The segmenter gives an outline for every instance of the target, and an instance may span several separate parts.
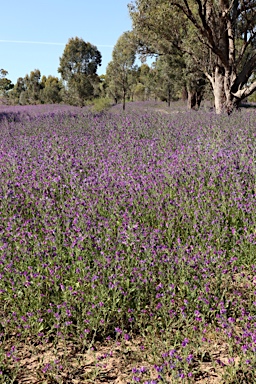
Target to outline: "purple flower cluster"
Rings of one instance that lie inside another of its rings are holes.
[[[181,353],[204,337],[203,330],[208,324],[222,330],[226,337],[247,360],[256,351],[255,285],[256,223],[255,187],[256,165],[256,115],[254,111],[238,113],[230,117],[203,113],[194,114],[184,113],[170,115],[132,110],[127,113],[92,114],[85,109],[67,107],[27,106],[0,109],[0,248],[1,340],[14,333],[23,340],[27,335],[47,341],[50,336],[73,340],[86,346],[96,336],[103,339],[109,336],[119,336],[127,340],[143,331],[156,332],[170,341],[170,346],[180,342]],[[181,334],[171,331],[182,328]]]

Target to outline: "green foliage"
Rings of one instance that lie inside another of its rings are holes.
[[[171,99],[173,98],[173,94],[174,88],[175,76],[176,78],[180,77],[181,69],[182,68],[178,68],[178,72],[174,73],[176,68],[173,63],[172,56],[166,55],[168,56],[161,56],[156,62],[155,66],[157,73],[157,77],[158,89],[159,95],[162,101],[166,101],[168,102],[168,106],[170,106]]]
[[[136,56],[136,45],[133,38],[133,34],[130,32],[124,32],[119,38],[113,50],[112,55],[112,61],[108,64],[106,74],[106,79],[109,85],[109,94],[113,96],[116,103],[119,98],[122,98],[123,104],[123,109],[125,109],[125,103],[128,92],[131,91],[131,86],[136,82],[135,78],[134,64]]]
[[[40,81],[41,77],[41,73],[39,69],[35,69],[35,70],[30,72],[30,75],[26,75],[24,79],[25,87],[26,98],[27,98],[29,104],[36,104],[40,103],[40,94],[41,86]]]
[[[48,103],[48,104],[61,103],[62,99],[63,84],[58,78],[51,75],[47,77],[43,75],[41,79],[41,74],[39,70],[30,71],[30,75],[26,75],[24,78],[20,77],[18,78],[16,83],[13,88],[8,94],[10,104],[18,104],[22,105]]]
[[[145,97],[145,93],[146,89],[145,85],[139,82],[136,84],[135,85],[133,90],[134,96],[137,98],[135,99],[143,100],[144,102]]]
[[[114,76],[114,73],[113,62],[110,62],[107,67],[106,76],[106,95],[114,100],[114,101],[117,105],[118,102],[122,97],[120,86],[118,82],[116,80]]]
[[[251,102],[255,103],[256,101],[256,94],[255,93],[253,94],[252,95],[248,97],[248,101]]]
[[[5,96],[7,95],[7,91],[11,90],[14,86],[11,81],[5,77],[9,74],[8,73],[6,70],[2,69],[0,69],[0,96]]]
[[[96,112],[100,112],[104,111],[108,109],[112,106],[112,100],[106,97],[102,97],[100,98],[95,98],[92,103],[92,110]]]
[[[49,75],[47,79],[44,75],[42,78],[41,85],[42,89],[41,90],[40,99],[41,97],[42,102],[49,104],[60,103],[62,100],[61,92],[63,88],[63,84],[62,83],[57,77],[50,76]]]
[[[140,52],[142,56],[153,54],[160,55],[177,55],[181,57],[185,65],[184,78],[190,98],[195,100],[197,105],[202,97],[202,91],[207,78],[212,86],[217,114],[225,111],[229,113],[244,99],[253,93],[256,89],[256,81],[248,84],[248,80],[255,71],[256,65],[255,47],[256,37],[255,31],[256,15],[256,5],[254,0],[245,1],[183,0],[179,1],[155,0],[135,0],[129,7],[133,25],[133,31],[137,41]]]
[[[98,50],[97,47],[88,42],[87,44],[83,39],[77,37],[69,39],[66,45],[62,56],[60,59],[60,64],[58,70],[62,78],[67,83],[67,94],[71,104],[80,105],[84,105],[86,100],[93,97],[95,88],[96,88],[99,81],[97,74],[96,75],[97,69],[101,64],[101,54]]]
[[[60,65],[58,71],[61,75],[63,79],[67,81],[71,78],[76,74],[92,75],[97,73],[97,66],[101,65],[101,54],[96,47],[88,42],[87,44],[83,39],[77,37],[69,39],[66,45],[62,56],[60,59]]]
[[[41,90],[43,87],[40,80],[41,78],[41,73],[39,69],[35,69],[35,70],[30,72],[30,75],[26,74],[24,78],[20,77],[18,79],[12,90],[9,94],[10,104],[19,104],[23,105],[30,104],[41,104]]]
[[[144,85],[145,89],[144,99],[148,100],[152,98],[156,99],[158,96],[158,73],[155,67],[155,63],[154,62],[150,68],[147,64],[142,64],[139,68],[139,82]]]
[[[134,30],[134,34],[137,36],[138,50],[142,58],[151,54],[159,55],[155,64],[154,83],[154,91],[156,96],[162,100],[167,101],[169,106],[172,99],[176,99],[178,95],[181,95],[182,89],[186,89],[188,94],[193,94],[199,99],[198,93],[202,94],[202,87],[198,88],[198,83],[202,83],[201,78],[205,81],[203,71],[199,69],[198,65],[192,65],[190,56],[188,53],[192,46],[194,53],[196,49],[201,61],[203,58],[204,50],[195,33],[195,29],[182,13],[177,11],[165,1],[158,2],[154,1],[147,2],[143,1],[136,1],[136,6],[130,5],[130,11],[133,22]],[[189,107],[195,107],[189,104]]]
[[[20,100],[21,93],[25,91],[25,86],[24,79],[21,77],[20,76],[17,80],[17,81],[13,88],[9,93],[9,100],[11,104],[19,104],[19,100]]]

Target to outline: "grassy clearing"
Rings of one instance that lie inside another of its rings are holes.
[[[205,112],[168,114],[149,111],[148,103],[133,103],[134,108],[126,113],[92,113],[85,109],[63,107],[49,110],[44,106],[16,108],[2,111],[0,135],[0,216],[0,335],[1,339],[0,366],[2,383],[85,383],[94,382],[137,383],[252,383],[255,369],[256,332],[255,263],[256,247],[255,202],[256,132],[254,111],[244,111],[228,117]]]

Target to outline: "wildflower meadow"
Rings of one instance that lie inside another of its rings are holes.
[[[161,104],[154,108],[147,102],[134,102],[127,106],[127,113],[117,109],[97,113],[85,108],[52,105],[0,107],[0,383],[181,383],[255,383],[256,359],[256,113],[252,107],[230,115],[217,115],[206,110],[196,112],[161,110]]]

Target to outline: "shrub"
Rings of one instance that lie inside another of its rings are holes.
[[[110,99],[105,97],[103,98],[98,98],[93,100],[92,109],[96,112],[100,112],[109,109],[112,105],[112,103]]]

